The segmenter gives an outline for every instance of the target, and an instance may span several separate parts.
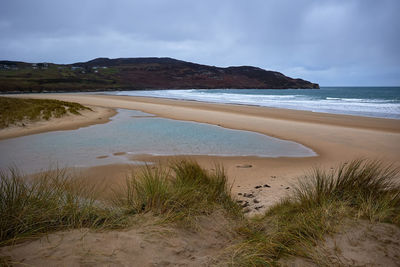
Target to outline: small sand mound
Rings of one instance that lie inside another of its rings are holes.
[[[394,225],[382,223],[371,223],[367,221],[358,221],[349,226],[345,227],[339,232],[333,236],[329,237],[315,249],[315,261],[321,264],[315,264],[306,259],[300,258],[289,259],[282,264],[285,266],[297,267],[304,266],[380,266],[391,267],[400,266],[400,228]]]
[[[196,231],[192,231],[170,226],[138,225],[131,229],[127,230],[99,232],[83,229],[54,233],[37,240],[7,247],[0,248],[0,254],[4,257],[11,258],[14,265],[19,266],[31,265],[36,266],[157,266],[204,266],[217,264],[216,260],[225,247],[230,244],[231,234],[226,231],[228,222],[222,214],[212,214],[214,215],[201,218],[196,222]]]

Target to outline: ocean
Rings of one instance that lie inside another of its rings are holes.
[[[201,89],[179,90],[157,90],[125,91],[109,92],[110,94],[154,97],[200,101],[204,102],[240,104],[291,109],[328,113],[353,115],[384,118],[400,119],[400,87],[323,87],[319,90],[305,89],[289,89],[285,90],[267,89]]]

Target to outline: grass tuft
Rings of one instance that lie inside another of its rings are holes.
[[[124,225],[124,220],[117,208],[109,207],[96,200],[96,193],[94,189],[87,186],[83,186],[75,179],[68,177],[63,170],[50,171],[43,174],[39,177],[30,181],[25,180],[22,175],[15,170],[11,170],[8,172],[0,172],[0,245],[1,245],[43,233],[73,228],[89,227],[94,228],[116,228]]]
[[[150,211],[156,214],[165,215],[169,218],[185,220],[189,222],[197,216],[202,215],[207,215],[219,207],[225,208],[228,212],[237,216],[240,214],[240,208],[231,197],[226,177],[222,168],[218,168],[212,173],[207,172],[196,163],[188,161],[181,161],[171,165],[169,169],[158,168],[147,166],[138,174],[134,174],[127,179],[125,193],[121,195],[116,193],[115,204],[125,207],[127,213],[135,214],[148,212]]]
[[[399,170],[390,166],[385,166],[379,161],[354,160],[348,164],[343,164],[333,171],[324,171],[319,169],[315,169],[309,178],[308,176],[296,189],[295,200],[303,209],[309,209],[318,206],[323,206],[330,203],[343,202],[348,207],[355,210],[358,217],[365,217],[373,221],[381,221],[399,224],[396,221],[400,212],[400,186],[394,182],[399,173]]]

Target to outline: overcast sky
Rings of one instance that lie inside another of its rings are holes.
[[[400,86],[400,0],[392,0],[236,0],[144,0],[140,1],[98,0],[0,0],[0,59],[33,62],[71,63],[90,60],[97,57],[170,57],[203,64],[222,66],[252,65],[266,69],[279,71],[289,76],[303,78],[324,86],[335,85],[362,85],[366,86],[381,85]]]

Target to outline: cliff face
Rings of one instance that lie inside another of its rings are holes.
[[[204,89],[230,88],[245,89],[266,89],[307,88],[318,89],[319,85],[300,79],[294,79],[277,72],[264,70],[256,67],[246,66],[222,68],[198,64],[167,58],[122,58],[116,59],[98,58],[91,61],[64,65],[45,63],[32,63],[0,61],[0,92],[59,91],[93,91],[116,90],[163,89],[191,89],[195,88]]]

